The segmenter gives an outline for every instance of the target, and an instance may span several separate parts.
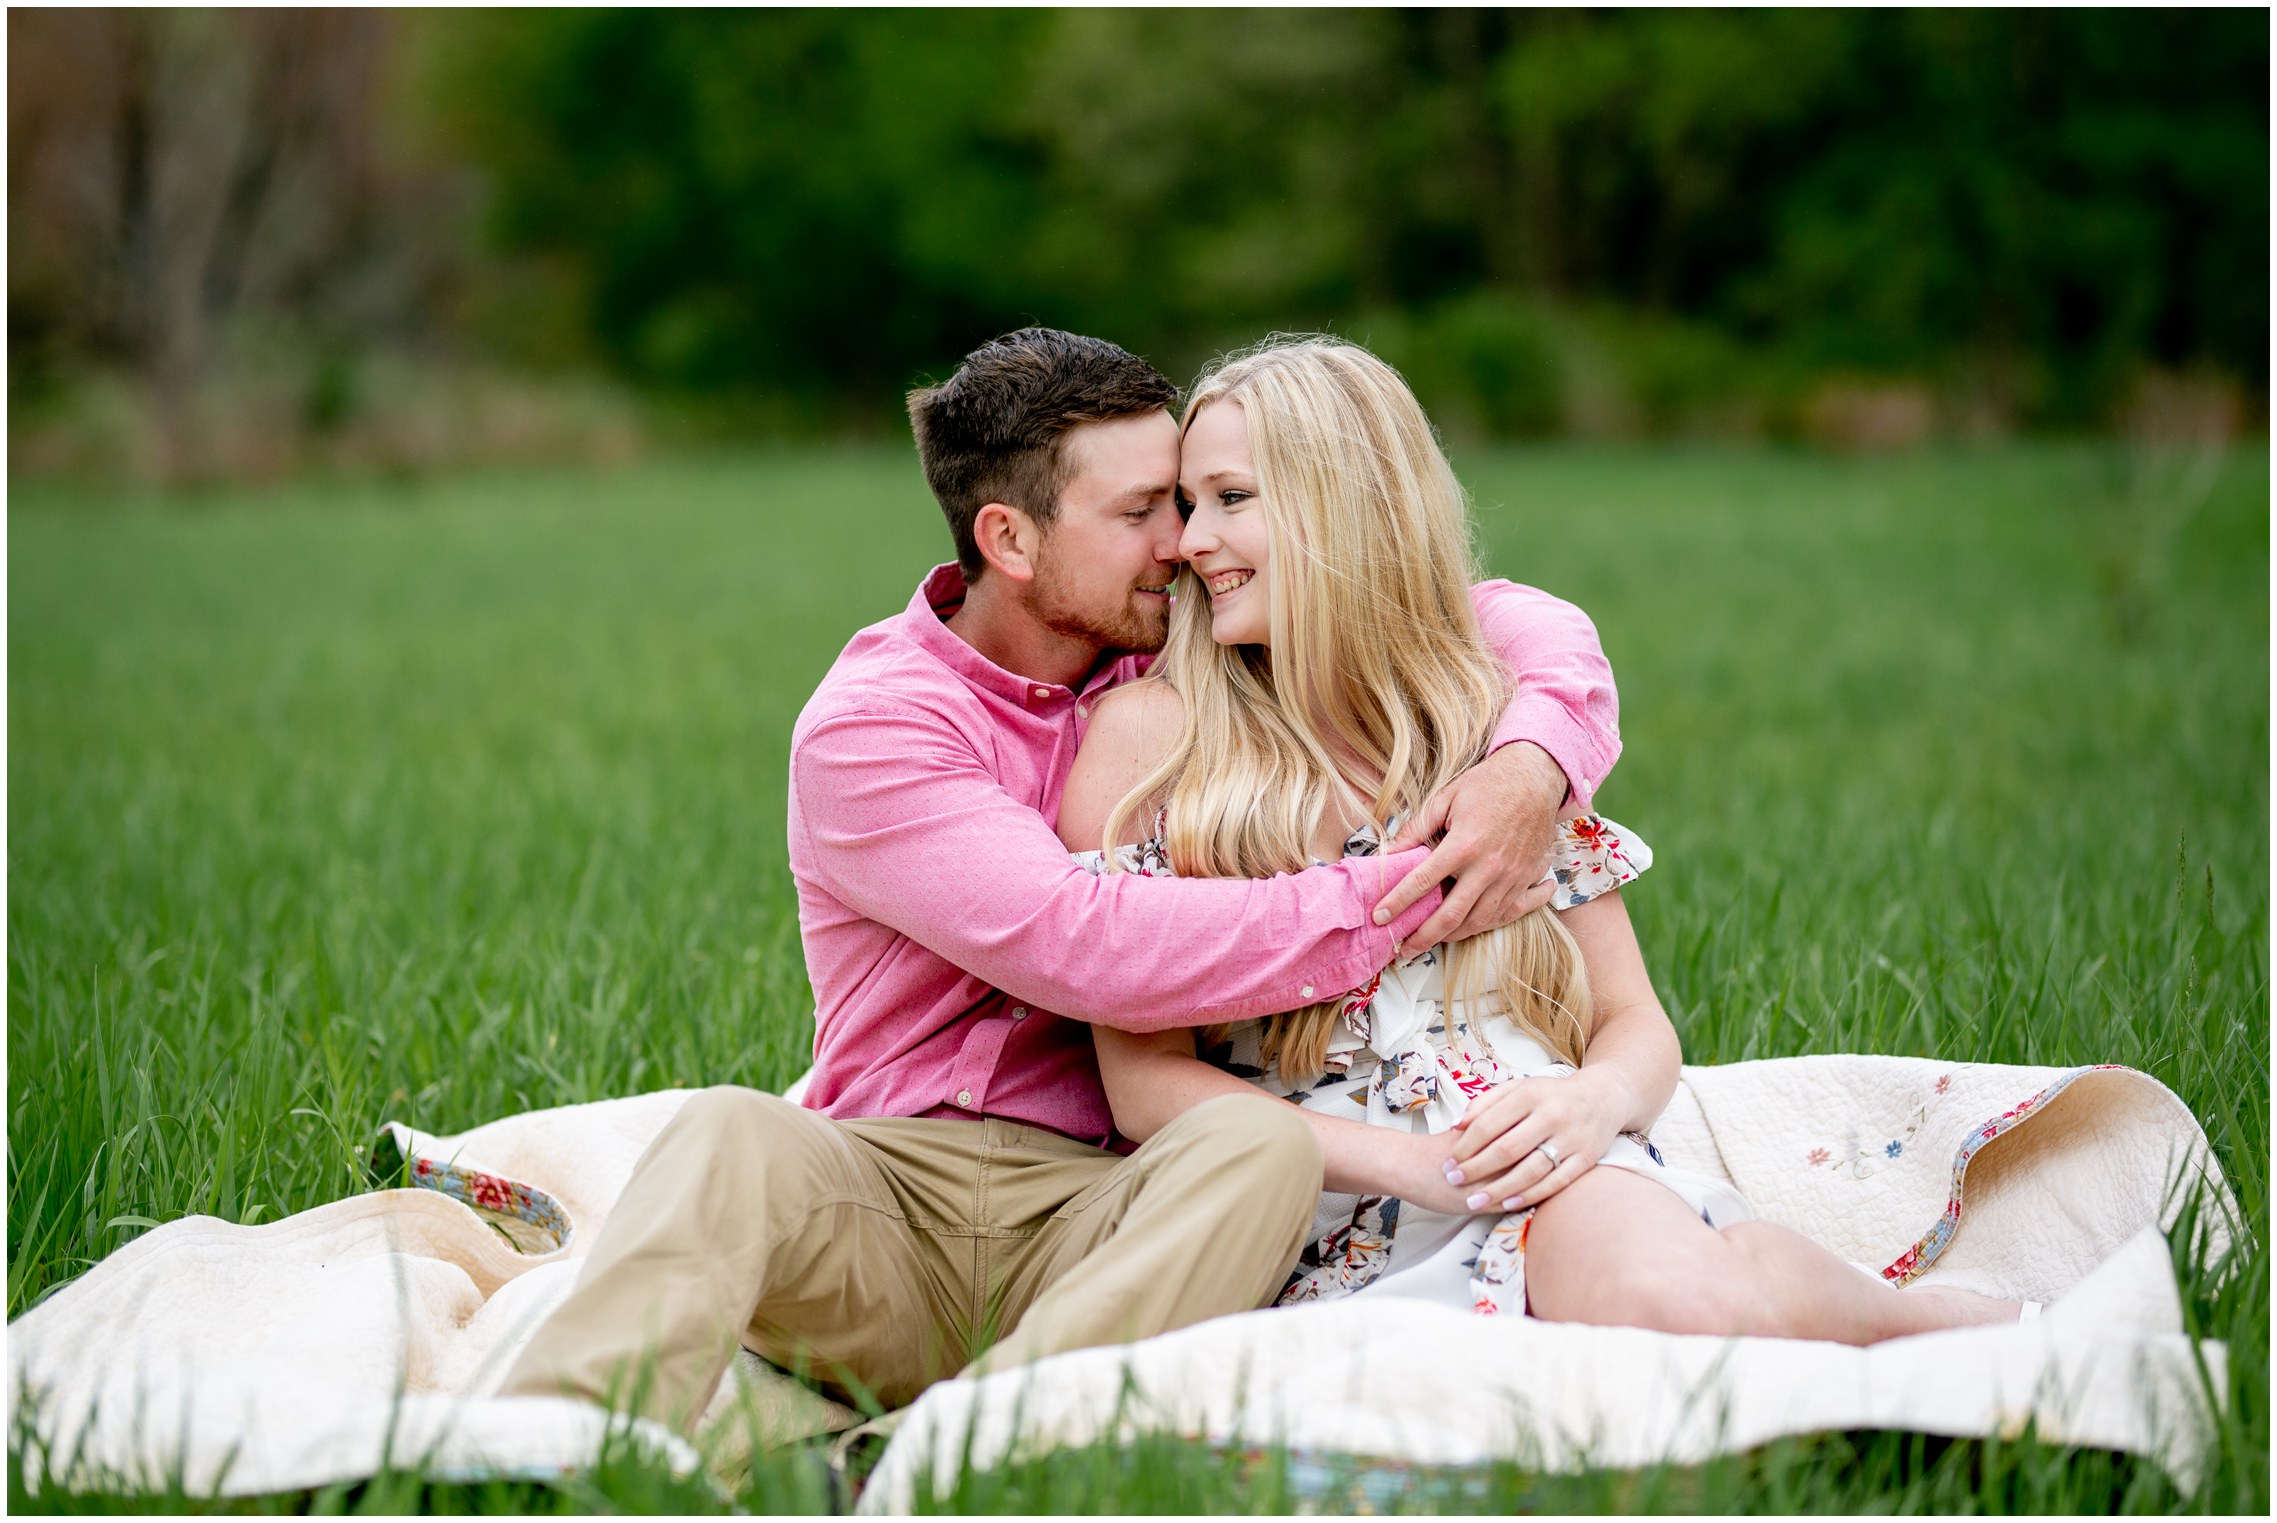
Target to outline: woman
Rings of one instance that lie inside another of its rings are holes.
[[[1236,1027],[1138,1036],[1096,1027],[1100,1066],[1119,1129],[1142,1140],[1193,1103],[1253,1085],[1302,1103],[1324,1149],[1327,1189],[1314,1238],[1281,1301],[1355,1292],[1413,1295],[1493,1311],[1693,1333],[1776,1335],[1860,1343],[1942,1327],[2017,1318],[2020,1306],[1940,1287],[1900,1291],[1754,1214],[1728,1184],[1668,1168],[1643,1134],[1674,1092],[1680,1047],[1651,985],[1617,888],[1651,863],[1640,841],[1592,814],[1568,821],[1559,847],[1557,904],[1510,927],[1403,960],[1351,995]],[[1273,340],[1204,374],[1187,407],[1180,478],[1185,558],[1168,645],[1148,677],[1098,706],[1060,807],[1061,839],[1099,869],[1257,877],[1374,849],[1407,813],[1478,758],[1508,697],[1506,676],[1481,640],[1467,590],[1474,576],[1463,496],[1421,410],[1396,373],[1362,349],[1330,339]]]

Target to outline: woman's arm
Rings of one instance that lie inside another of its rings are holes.
[[[1635,935],[1617,890],[1562,913],[1588,971],[1595,1015],[1581,1070],[1568,1077],[1541,1077],[1503,1086],[1478,1098],[1457,1124],[1450,1182],[1465,1192],[1467,1209],[1512,1208],[1537,1204],[1588,1172],[1618,1132],[1650,1128],[1673,1094],[1681,1061],[1681,1046],[1649,980]],[[1546,1141],[1557,1155],[1556,1163],[1538,1149]]]
[[[1197,1058],[1190,1030],[1137,1034],[1093,1026],[1100,1071],[1118,1132],[1142,1142],[1192,1106],[1224,1094],[1245,1094],[1270,1099],[1259,1087]],[[1304,1109],[1324,1153],[1325,1188],[1331,1192],[1392,1195],[1435,1211],[1460,1214],[1465,1191],[1449,1183],[1443,1171],[1455,1136],[1402,1133]]]

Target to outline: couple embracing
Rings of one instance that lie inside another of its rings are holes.
[[[643,1155],[568,1299],[536,1332],[503,1389],[619,1401],[686,1428],[708,1405],[737,1342],[842,1394],[899,1407],[930,1383],[1283,1302],[1349,1294],[1418,1297],[1503,1315],[1854,1343],[2020,1315],[2020,1305],[1949,1288],[1896,1289],[1755,1213],[1729,1185],[1665,1166],[1646,1134],[1675,1089],[1681,1055],[1618,892],[1652,861],[1642,841],[1587,807],[1618,752],[1612,677],[1585,616],[1542,592],[1475,576],[1463,493],[1406,384],[1366,350],[1331,339],[1276,340],[1214,366],[1185,398],[1151,366],[1108,342],[1035,327],[993,341],[909,405],[920,457],[958,549],[897,616],[857,633],[803,712],[792,738],[788,839],[818,1020],[814,1068],[798,1102],[726,1086],[695,1095]]]

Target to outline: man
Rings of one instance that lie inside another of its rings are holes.
[[[903,614],[856,634],[799,719],[792,742],[788,837],[818,1022],[815,1071],[802,1103],[725,1086],[693,1097],[640,1160],[574,1291],[510,1371],[505,1391],[605,1398],[639,1368],[638,1410],[689,1427],[707,1404],[737,1340],[842,1392],[901,1406],[935,1379],[1159,1332],[1268,1301],[1300,1249],[1322,1181],[1319,1148],[1293,1106],[1231,1096],[1194,1108],[1126,1157],[1117,1151],[1085,1021],[1144,1031],[1260,1016],[1358,986],[1399,951],[1510,922],[1538,904],[1553,817],[1569,794],[1585,802],[1618,753],[1610,676],[1586,617],[1545,595],[1495,582],[1476,591],[1485,631],[1520,678],[1493,753],[1425,810],[1410,835],[1445,830],[1444,840],[1262,881],[1093,876],[1072,865],[1050,824],[1093,697],[1137,672],[1165,637],[1178,536],[1176,391],[1157,371],[1112,343],[1030,328],[975,350],[948,382],[909,399],[920,459],[951,526],[959,562],[930,573]]]

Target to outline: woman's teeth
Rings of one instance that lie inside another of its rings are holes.
[[[1223,596],[1237,589],[1252,579],[1255,573],[1251,570],[1232,570],[1208,577],[1206,585],[1213,597]]]

